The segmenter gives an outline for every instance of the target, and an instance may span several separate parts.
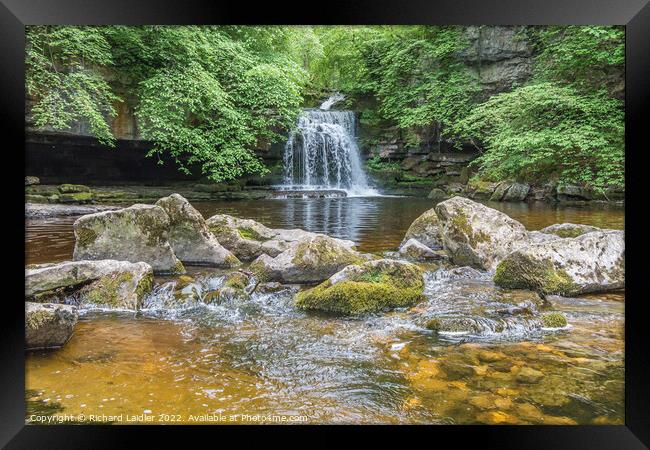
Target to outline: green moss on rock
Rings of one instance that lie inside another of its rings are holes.
[[[87,227],[80,227],[75,230],[76,238],[77,242],[80,246],[85,247],[92,245],[95,241],[97,237],[97,234],[94,229]]]
[[[494,277],[494,283],[500,286],[511,289],[531,289],[546,294],[561,294],[568,295],[576,291],[577,287],[571,278],[564,270],[556,268],[551,260],[528,260],[525,256],[520,253],[514,253],[499,263],[496,269]]]
[[[238,228],[237,230],[240,236],[245,239],[249,239],[258,241],[262,241],[264,240],[262,236],[257,233],[256,231],[251,228]]]
[[[296,306],[305,309],[315,309],[344,314],[355,315],[372,312],[376,312],[389,308],[411,306],[423,298],[424,283],[422,277],[422,270],[413,264],[399,263],[392,262],[383,266],[378,264],[368,263],[362,265],[360,271],[352,272],[345,280],[334,283],[328,280],[313,288],[298,293],[295,300]]]
[[[90,193],[91,191],[89,187],[84,185],[70,184],[62,184],[58,186],[58,191],[62,194],[86,193]]]
[[[542,315],[541,320],[544,326],[550,328],[561,328],[567,326],[567,321],[566,317],[562,314],[558,312],[555,312]]]
[[[123,284],[133,280],[133,274],[129,272],[123,272],[121,273],[108,275],[100,279],[92,284],[92,288],[87,293],[87,299],[89,303],[100,305],[104,305],[112,307],[118,307],[122,306],[122,302],[121,289]]]

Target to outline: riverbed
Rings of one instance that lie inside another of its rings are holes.
[[[169,306],[170,292],[177,280],[158,276],[156,288],[141,312],[83,311],[70,341],[58,351],[28,353],[26,365],[27,410],[39,413],[96,416],[98,421],[125,423],[125,416],[150,416],[154,423],[370,423],[619,424],[624,422],[624,292],[574,299],[551,297],[553,308],[565,313],[570,326],[560,329],[540,329],[519,318],[506,320],[498,333],[494,325],[500,320],[489,316],[481,333],[460,335],[432,333],[422,323],[431,314],[454,307],[469,312],[478,306],[490,312],[503,294],[486,276],[470,281],[456,280],[443,270],[427,274],[426,300],[412,308],[354,319],[300,311],[292,306],[294,290],[255,295],[247,302],[232,301],[212,306],[187,301]],[[301,228],[355,241],[361,251],[377,253],[396,249],[411,221],[435,204],[430,200],[398,197],[361,197],[337,199],[288,199],[193,203],[207,217],[218,212],[251,218],[275,228]],[[509,203],[487,203],[522,222],[530,231],[563,221],[617,229],[624,228],[624,210],[618,207]],[[26,263],[61,262],[71,258],[74,241],[72,230],[73,217],[27,221]],[[197,288],[218,284],[223,271],[201,268],[188,268]]]

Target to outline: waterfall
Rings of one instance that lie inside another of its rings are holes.
[[[323,109],[311,109],[303,111],[298,120],[297,127],[290,135],[285,147],[284,159],[285,177],[285,187],[291,189],[338,189],[354,196],[377,195],[376,191],[369,188],[356,141],[356,120],[353,111],[332,111],[327,109],[333,102],[329,99],[322,105]]]

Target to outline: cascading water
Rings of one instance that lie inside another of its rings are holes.
[[[353,111],[332,111],[328,109],[334,102],[332,97],[322,104],[321,109],[309,109],[304,111],[298,119],[297,128],[290,135],[285,148],[284,158],[285,178],[285,189],[304,190],[334,189],[343,191],[352,196],[364,196],[377,195],[377,192],[369,187],[362,165],[359,151],[356,141],[356,120]]]

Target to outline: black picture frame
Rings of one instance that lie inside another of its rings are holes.
[[[508,0],[499,2],[474,0],[418,1],[328,1],[325,5],[265,3],[152,0],[141,1],[59,0],[0,0],[0,121],[5,127],[2,141],[5,190],[11,200],[10,212],[5,213],[5,244],[11,243],[5,261],[6,287],[11,287],[11,295],[6,295],[2,309],[0,385],[0,444],[9,448],[121,448],[135,442],[133,433],[146,433],[147,444],[154,445],[149,439],[160,440],[166,448],[178,437],[187,445],[189,437],[213,439],[217,432],[220,445],[226,434],[245,432],[249,443],[250,427],[192,427],[158,426],[149,427],[51,426],[25,425],[24,372],[24,306],[20,299],[24,274],[19,262],[24,256],[24,202],[20,166],[24,161],[24,26],[39,24],[255,24],[483,24],[488,25],[519,24],[597,24],[626,26],[626,150],[626,233],[627,247],[627,290],[625,333],[625,426],[451,426],[385,427],[306,427],[310,436],[325,429],[328,437],[332,430],[371,432],[381,439],[405,432],[416,432],[431,445],[457,445],[473,440],[484,448],[647,448],[650,442],[650,384],[645,380],[650,366],[650,353],[644,345],[648,327],[643,306],[647,301],[641,294],[643,263],[637,264],[644,252],[643,201],[642,156],[647,147],[648,110],[650,106],[650,7],[647,0],[608,1],[604,0]],[[254,428],[264,440],[286,427]],[[333,434],[329,444],[337,444]]]

